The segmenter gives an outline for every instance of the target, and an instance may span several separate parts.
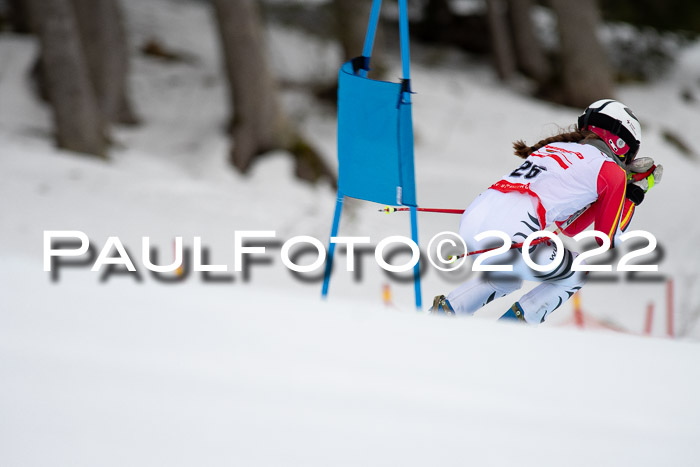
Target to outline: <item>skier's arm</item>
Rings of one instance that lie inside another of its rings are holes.
[[[595,220],[598,206],[597,201],[588,207],[585,211],[568,226],[561,231],[567,236],[572,237],[586,229]],[[565,221],[563,222],[556,221],[557,226],[561,228]]]
[[[626,179],[625,172],[613,162],[605,162],[601,168],[597,181],[597,188],[598,198],[589,208],[567,227],[562,232],[568,236],[574,236],[586,229],[591,223],[595,222],[595,228],[609,237],[613,246],[618,235],[627,228],[634,212],[635,204],[625,197]],[[557,225],[561,226],[563,223],[557,221]]]
[[[634,208],[634,204],[625,198],[626,188],[626,175],[625,171],[611,161],[603,163],[598,176],[597,183],[598,200],[595,203],[597,206],[595,218],[595,230],[601,232],[610,238],[611,244],[611,248],[615,246],[615,241],[621,230],[621,219],[625,220],[625,227],[629,224]]]
[[[625,199],[625,201],[622,212],[620,220],[619,232],[623,232],[627,229],[634,214],[636,206],[634,202],[629,199]]]

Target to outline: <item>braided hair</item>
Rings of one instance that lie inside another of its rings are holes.
[[[521,158],[526,158],[534,152],[551,143],[560,142],[571,142],[575,143],[588,141],[592,139],[599,139],[595,133],[587,130],[579,130],[575,125],[567,129],[563,129],[557,134],[542,140],[532,146],[528,146],[523,140],[518,140],[513,143],[513,147],[515,155]]]

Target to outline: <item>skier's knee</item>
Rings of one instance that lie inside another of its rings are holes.
[[[587,280],[588,271],[572,270],[572,266],[579,253],[566,250],[565,251],[563,262],[566,266],[564,269],[556,270],[554,274],[550,274],[549,277],[545,277],[544,281],[570,288],[573,287],[583,287]],[[585,265],[585,261],[581,261],[580,264]]]
[[[588,271],[575,270],[577,271],[573,271],[572,270],[573,274],[568,281],[563,282],[563,284],[572,287],[576,287],[580,288],[584,286],[588,279]],[[572,258],[575,260],[580,253],[572,252]],[[580,266],[584,266],[587,264],[585,260],[580,260],[579,263]]]
[[[507,295],[521,288],[523,284],[523,280],[516,276],[494,275],[487,273],[483,277],[484,281],[502,296]]]

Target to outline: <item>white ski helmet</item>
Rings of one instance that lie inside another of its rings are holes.
[[[597,134],[624,163],[629,164],[636,156],[641,144],[641,126],[639,121],[630,109],[620,102],[610,99],[604,99],[593,102],[578,118],[578,129],[583,130],[589,130]]]

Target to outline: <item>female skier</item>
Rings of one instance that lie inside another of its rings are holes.
[[[515,154],[525,160],[521,165],[479,195],[465,211],[461,219],[459,232],[471,252],[501,246],[504,241],[493,237],[482,238],[478,234],[492,230],[504,232],[513,244],[521,242],[532,233],[554,223],[568,236],[575,236],[593,223],[595,230],[608,237],[612,248],[619,243],[619,236],[628,228],[636,205],[641,204],[647,191],[662,178],[663,168],[648,157],[635,159],[641,144],[641,125],[632,111],[620,102],[606,98],[592,104],[579,116],[576,130],[566,131],[528,147],[522,140],[514,143]],[[512,305],[503,317],[539,324],[584,285],[587,272],[570,270],[577,253],[564,248],[563,259],[555,269],[547,272],[539,272],[527,266],[519,249],[513,248],[509,253],[484,259],[483,265],[513,265],[512,272],[492,272],[467,282],[448,294],[436,296],[431,309],[432,313],[471,314],[496,298],[502,297],[520,288],[524,280],[543,282]],[[558,254],[555,242],[548,241],[534,245],[528,250],[533,261],[540,265],[549,264]],[[595,239],[602,245],[603,239]]]

